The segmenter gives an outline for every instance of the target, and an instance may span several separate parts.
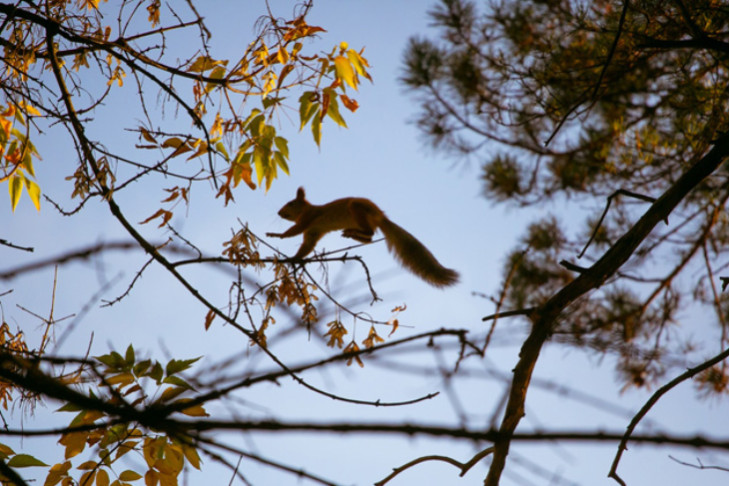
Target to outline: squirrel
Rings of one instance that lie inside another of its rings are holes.
[[[286,238],[295,236],[303,233],[303,242],[293,259],[300,260],[312,251],[322,236],[331,231],[342,230],[342,236],[364,243],[370,243],[376,229],[379,228],[384,235],[388,248],[401,263],[406,268],[433,286],[440,287],[452,285],[458,281],[459,276],[457,272],[441,265],[429,250],[411,234],[388,219],[380,208],[369,199],[352,197],[338,199],[323,205],[314,205],[306,200],[304,188],[300,187],[297,191],[296,198],[285,204],[277,214],[284,219],[294,221],[294,225],[282,233],[265,233],[270,237]]]

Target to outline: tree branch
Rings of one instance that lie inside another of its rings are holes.
[[[493,461],[485,482],[485,486],[497,486],[504,468],[509,449],[510,439],[524,414],[524,408],[528,386],[537,360],[543,345],[548,338],[561,312],[572,302],[601,285],[626,262],[657,224],[665,220],[684,198],[690,192],[721,165],[729,153],[729,134],[723,134],[709,152],[691,167],[657,199],[633,227],[624,235],[597,261],[588,269],[554,295],[542,306],[532,314],[533,328],[520,350],[520,358],[516,366],[505,413],[500,429],[503,439],[496,443]]]
[[[640,421],[658,401],[662,396],[681,383],[691,378],[697,374],[726,359],[729,358],[729,348],[728,348],[711,359],[695,367],[689,369],[666,384],[657,390],[644,405],[631,421],[625,433],[621,439],[618,449],[610,470],[608,477],[612,478],[622,486],[626,486],[624,482],[617,473],[617,468],[623,453],[627,448],[627,443],[636,427]]]

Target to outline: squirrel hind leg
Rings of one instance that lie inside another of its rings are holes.
[[[362,243],[371,243],[374,231],[370,230],[364,230],[357,228],[349,228],[342,231],[342,236],[344,237],[353,239]]]

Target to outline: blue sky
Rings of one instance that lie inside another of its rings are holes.
[[[259,234],[289,227],[275,214],[281,205],[293,197],[298,186],[305,186],[309,200],[317,204],[348,195],[371,198],[394,220],[426,244],[442,263],[462,273],[458,286],[444,290],[433,289],[400,268],[381,243],[357,250],[367,261],[383,303],[357,303],[358,309],[385,320],[394,306],[407,303],[399,337],[444,327],[482,330],[481,317],[494,311],[492,303],[477,295],[497,293],[503,259],[527,224],[542,214],[495,206],[481,197],[477,160],[467,164],[430,151],[413,124],[418,102],[398,83],[404,46],[411,35],[431,35],[427,14],[431,1],[329,0],[317,2],[307,21],[328,29],[321,37],[321,50],[345,40],[354,49],[364,46],[375,83],[364,83],[356,97],[362,108],[347,117],[349,129],[326,125],[320,150],[306,131],[297,135],[295,124],[282,119],[280,130],[291,140],[291,176],[278,179],[269,192],[238,190],[235,205],[225,208],[202,190],[195,190],[190,211],[176,216],[172,223],[210,254],[219,254],[238,217]],[[508,378],[525,329],[516,322],[501,320],[498,339],[483,362],[472,360],[468,365],[474,376],[459,383],[450,395],[438,376],[420,372],[391,374],[386,365],[368,364],[364,369],[336,368],[306,376],[311,382],[346,396],[397,401],[442,390],[440,397],[404,410],[335,404],[283,380],[282,387],[264,385],[249,396],[243,393],[233,412],[216,405],[221,414],[323,421],[353,420],[458,424],[460,410],[471,427],[486,426],[504,391],[502,382],[490,374],[495,368]],[[162,271],[151,267],[122,302],[104,310],[94,301],[83,319],[69,319],[74,331],[58,351],[63,354],[82,354],[91,343],[92,355],[124,349],[131,340],[138,350],[163,360],[165,351],[177,358],[205,355],[204,364],[236,356],[244,366],[272,367],[263,359],[254,357],[245,338],[231,328],[215,325],[206,333],[202,325],[204,310],[187,298],[182,288]],[[469,445],[429,439],[324,436],[314,438],[294,434],[248,437],[220,435],[222,440],[276,457],[343,484],[370,484],[385,477],[391,469],[422,455],[443,454],[465,462],[476,450]],[[61,217],[47,203],[39,214],[26,199],[12,215],[6,198],[0,200],[0,238],[37,248],[34,255],[22,255],[0,246],[2,269],[24,261],[58,254],[60,249],[126,237],[102,203],[93,200],[78,217]],[[575,445],[539,446],[516,444],[503,484],[548,484],[544,476],[529,472],[529,463],[541,465],[548,477],[563,477],[570,484],[616,484],[606,477],[617,445]],[[550,344],[538,364],[535,377],[602,398],[628,411],[638,409],[649,395],[645,391],[619,393],[609,360]],[[115,282],[103,296],[106,300],[121,294],[145,260],[142,254],[112,254],[95,263],[79,263],[60,268],[55,315],[78,314],[105,282]],[[530,393],[522,430],[574,429],[623,431],[631,415],[608,413],[581,403],[575,393],[560,394],[536,386]],[[726,484],[727,473],[693,470],[669,459],[668,453],[691,463],[698,455],[707,465],[717,456],[700,451],[634,447],[625,454],[620,471],[629,484]],[[684,433],[726,434],[725,402],[694,403],[688,383],[662,401],[650,415],[656,429]],[[263,1],[231,2],[217,0],[198,6],[210,10],[206,18],[221,51],[247,40],[250,27],[264,7]],[[43,315],[50,307],[53,270],[44,270],[22,281],[0,282],[0,293],[10,286],[16,291],[1,302],[11,324],[26,326],[27,316],[16,308],[16,303]],[[37,143],[45,160],[35,166],[43,191],[61,200],[71,192],[63,177],[69,174],[73,155],[49,132],[47,142]],[[485,466],[475,467],[462,479],[451,465],[427,463],[410,470],[389,484],[448,484],[470,486],[482,483]],[[119,198],[131,221],[142,221],[161,197],[144,183]],[[294,363],[332,352],[300,334],[281,342],[277,351]],[[199,271],[193,277],[216,302],[226,302],[229,282],[217,271]],[[343,279],[351,291],[345,298],[367,294],[358,267],[330,266],[331,285]],[[245,471],[253,484],[307,484],[246,462]],[[51,405],[32,418],[15,414],[10,425],[31,428],[60,422]],[[28,439],[18,447],[51,463],[61,450]],[[396,362],[434,367],[438,360],[436,355],[399,355]],[[95,130],[104,130],[122,108],[111,105],[94,121]],[[205,472],[227,484],[229,472],[208,460]],[[319,245],[331,249],[350,244],[332,233]],[[283,16],[290,14],[291,1],[270,1],[273,11]],[[283,252],[294,253],[301,240],[273,241]],[[33,341],[42,328],[23,329]],[[360,341],[369,327],[361,323],[356,332]],[[161,238],[165,235],[143,227],[147,236]],[[540,211],[560,211],[564,208],[546,206]],[[447,361],[452,352],[445,349],[442,358]],[[191,484],[198,484],[199,476],[191,476]],[[56,331],[57,339],[69,325]],[[291,325],[282,318],[278,326]]]

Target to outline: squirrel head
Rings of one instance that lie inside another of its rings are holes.
[[[305,192],[303,187],[298,187],[296,198],[287,203],[279,210],[278,214],[281,218],[292,221],[296,221],[302,212],[312,205],[305,199]]]

